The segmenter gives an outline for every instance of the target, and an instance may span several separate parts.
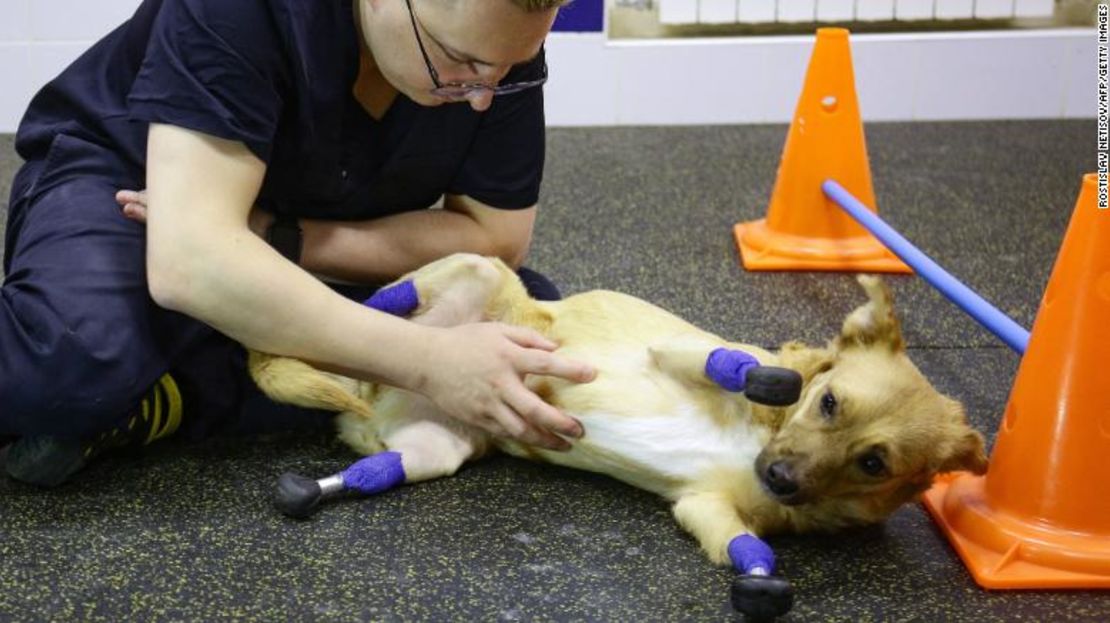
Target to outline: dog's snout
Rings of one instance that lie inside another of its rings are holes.
[[[794,478],[793,471],[790,464],[787,461],[781,460],[772,463],[767,467],[763,475],[763,478],[767,486],[775,495],[784,496],[789,496],[797,493],[799,488],[797,483]]]

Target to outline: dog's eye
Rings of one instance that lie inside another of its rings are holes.
[[[858,465],[863,472],[870,476],[881,476],[885,471],[886,467],[884,461],[877,453],[872,451],[861,455],[857,460]]]
[[[835,414],[837,406],[837,400],[830,390],[825,392],[820,401],[820,409],[823,416],[827,418],[831,418]]]

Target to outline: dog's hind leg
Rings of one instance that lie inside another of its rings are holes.
[[[365,303],[369,306],[408,317],[417,322],[433,326],[452,326],[486,320],[495,320],[528,326],[542,330],[550,323],[550,316],[531,299],[516,273],[499,259],[470,254],[458,253],[426,265],[385,288]]]

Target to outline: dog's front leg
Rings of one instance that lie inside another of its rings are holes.
[[[744,391],[748,371],[761,365],[755,353],[730,347],[726,342],[713,340],[708,337],[691,335],[672,339],[649,347],[649,352],[658,368],[683,383],[707,386],[716,386],[734,392]]]
[[[674,516],[682,527],[696,538],[711,561],[717,564],[730,564],[738,571],[746,575],[767,575],[773,572],[775,558],[770,548],[752,533],[737,511],[735,506],[725,494],[712,492],[696,492],[683,495],[673,506]]]

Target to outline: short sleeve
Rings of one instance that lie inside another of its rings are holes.
[[[165,0],[154,22],[145,55],[128,97],[131,119],[169,124],[244,143],[259,158],[268,163],[283,105],[280,86],[283,82],[282,46],[271,14],[264,0]]]
[[[503,209],[521,209],[531,207],[538,202],[545,157],[545,124],[542,87],[535,87],[519,92],[495,97],[491,106],[483,115],[470,148],[460,169],[449,189],[450,194],[466,195],[492,207]],[[542,55],[535,62],[510,72],[503,82],[526,80],[537,73],[536,67],[543,62]]]

